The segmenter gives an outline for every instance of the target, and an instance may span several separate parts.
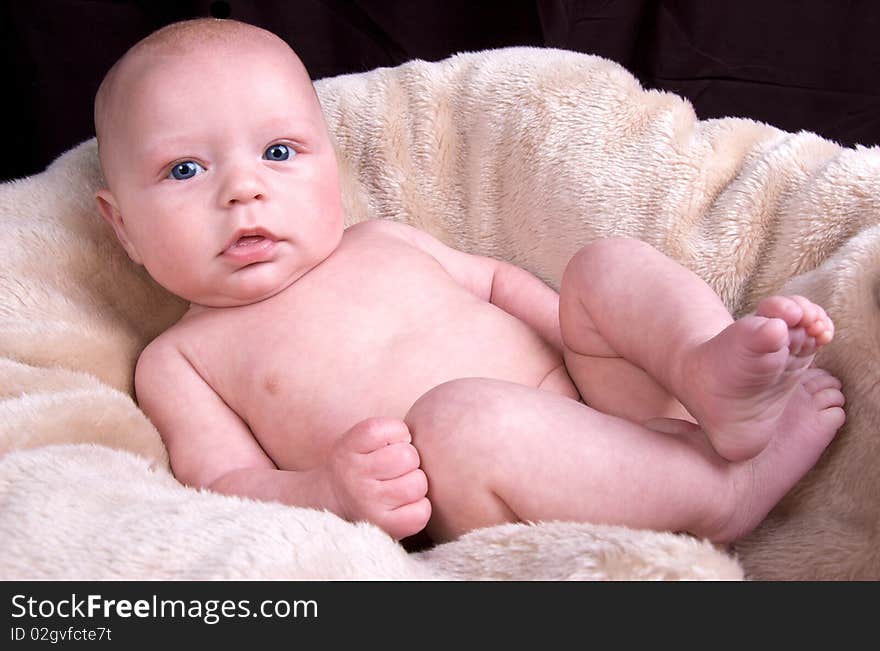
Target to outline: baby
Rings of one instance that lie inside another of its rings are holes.
[[[138,402],[163,436],[175,475],[184,483],[221,492],[333,511],[346,519],[371,521],[399,540],[425,529],[434,541],[449,540],[475,528],[515,521],[573,520],[688,532],[723,544],[749,532],[814,464],[845,420],[839,381],[811,364],[816,350],[832,340],[833,324],[821,308],[800,296],[766,298],[754,314],[734,321],[716,294],[692,273],[638,240],[599,240],[578,251],[565,270],[559,295],[527,271],[497,260],[456,251],[417,229],[391,221],[369,221],[345,228],[333,146],[308,74],[287,43],[260,28],[229,20],[202,19],[169,25],[136,44],[108,73],[95,99],[95,123],[107,188],[97,192],[98,207],[132,260],[143,265],[158,283],[191,303],[184,317],[142,351],[134,378]]]

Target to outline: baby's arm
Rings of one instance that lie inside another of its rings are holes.
[[[138,360],[135,381],[139,404],[160,432],[168,450],[173,472],[182,483],[219,492],[294,505],[329,510],[352,521],[365,520],[375,523],[395,538],[402,538],[420,531],[427,523],[431,510],[426,494],[427,482],[405,423],[391,419],[371,419],[355,425],[338,439],[324,464],[309,469],[281,471],[265,453],[246,424],[217,394],[176,347],[160,338],[147,347]]]
[[[528,271],[504,261],[495,260],[496,265],[493,277],[490,301],[497,306],[528,324],[560,353],[563,349],[559,317],[559,294]]]
[[[300,471],[280,471],[262,449],[245,423],[211,388],[174,344],[166,342],[160,338],[147,347],[138,360],[135,378],[135,385],[139,405],[159,431],[168,450],[173,474],[183,483],[224,493],[317,508],[333,508],[333,493],[320,468]]]
[[[490,302],[529,325],[544,339],[558,350],[562,352],[562,341],[559,323],[559,294],[528,271],[507,262],[489,257],[469,254],[447,246],[428,233],[401,223],[383,220],[377,220],[371,225],[402,237],[437,260],[456,281],[480,298]]]

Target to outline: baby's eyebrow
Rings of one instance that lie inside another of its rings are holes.
[[[288,115],[270,116],[260,121],[260,127],[265,131],[289,136],[306,135],[313,132],[316,128],[314,117],[306,113],[297,111],[294,115],[286,114]]]
[[[303,122],[297,116],[293,116],[283,115],[285,116],[268,117],[261,120],[260,123],[264,128],[271,129],[277,129],[281,130],[294,128]]]
[[[144,144],[141,153],[143,159],[147,161],[152,165],[160,165],[168,162],[172,159],[182,155],[186,155],[187,151],[192,147],[192,143],[185,138],[177,137],[172,137],[168,138],[163,138],[148,144]]]

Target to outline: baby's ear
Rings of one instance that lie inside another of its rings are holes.
[[[107,189],[101,189],[96,192],[95,197],[98,208],[102,216],[112,227],[118,239],[129,256],[136,264],[142,264],[141,258],[138,254],[136,249],[128,236],[122,215],[118,208],[116,201],[111,192]]]

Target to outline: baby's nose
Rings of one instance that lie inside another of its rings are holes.
[[[238,168],[231,171],[222,189],[221,203],[228,206],[236,204],[262,200],[266,199],[266,188],[257,171],[245,168]]]

